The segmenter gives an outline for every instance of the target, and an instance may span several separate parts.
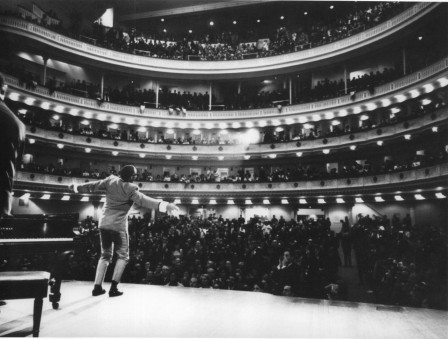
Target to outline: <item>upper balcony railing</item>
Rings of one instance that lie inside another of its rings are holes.
[[[264,58],[230,61],[203,61],[199,62],[191,61],[168,60],[141,56],[114,51],[99,47],[67,37],[35,24],[14,17],[0,16],[0,30],[9,32],[30,38],[52,47],[70,54],[77,58],[83,58],[136,72],[146,71],[151,74],[167,77],[206,77],[221,78],[244,77],[267,72],[278,72],[278,70],[292,68],[298,70],[310,63],[314,63],[347,53],[369,45],[387,37],[408,26],[439,6],[439,3],[424,2],[418,3],[396,16],[387,21],[360,33],[338,41],[307,50]]]
[[[372,110],[372,108],[385,107],[422,94],[430,92],[429,88],[433,89],[448,85],[448,58],[445,58],[417,72],[405,76],[389,83],[375,87],[373,91],[360,91],[353,97],[346,95],[341,97],[310,103],[287,106],[280,108],[270,108],[246,110],[218,111],[187,111],[184,116],[170,115],[168,110],[154,109],[135,107],[105,102],[99,105],[98,101],[59,92],[50,93],[48,88],[37,86],[35,90],[28,90],[20,84],[19,79],[11,76],[6,76],[6,82],[11,88],[8,95],[11,100],[24,102],[29,105],[35,105],[61,113],[66,113],[76,116],[103,121],[159,127],[200,128],[231,128],[234,122],[241,122],[243,127],[262,127],[269,125],[303,123],[346,116]]]
[[[330,192],[334,191],[341,195],[344,191],[351,192],[355,191],[358,193],[386,185],[391,188],[398,185],[402,191],[408,186],[415,189],[414,184],[429,181],[440,183],[446,182],[448,175],[448,162],[436,165],[404,171],[361,177],[325,180],[315,180],[292,182],[274,182],[270,183],[264,182],[224,183],[194,183],[188,184],[177,182],[135,182],[143,192],[151,192],[151,196],[171,196],[175,195],[190,196],[218,196],[233,197],[242,196],[249,197],[281,194],[287,196],[294,196],[308,194],[317,194],[322,191]],[[33,173],[18,171],[16,175],[16,182],[22,187],[30,187],[34,185],[47,186],[51,190],[63,190],[72,184],[81,184],[92,180],[81,178],[66,177],[49,174]]]

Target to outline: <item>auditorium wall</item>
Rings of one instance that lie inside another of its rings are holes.
[[[448,205],[446,199],[414,202],[365,204],[356,204],[352,207],[343,204],[331,205],[316,209],[310,209],[287,205],[264,205],[242,206],[234,205],[198,206],[195,210],[201,209],[201,215],[205,218],[214,213],[217,217],[221,216],[225,219],[238,219],[241,215],[248,220],[255,215],[265,216],[269,219],[275,216],[278,220],[281,216],[286,220],[295,219],[297,215],[316,215],[317,210],[322,212],[322,216],[330,218],[331,224],[331,229],[336,232],[340,232],[341,222],[347,215],[352,226],[355,222],[358,214],[374,216],[386,215],[390,220],[395,215],[402,219],[409,213],[413,224],[420,225],[446,225],[448,218]],[[33,199],[24,199],[14,198],[12,210],[13,214],[38,214],[61,213],[79,213],[81,221],[88,216],[98,219],[103,204],[98,202],[93,204],[92,202],[68,201]],[[194,209],[191,205],[179,205],[181,215],[190,215]],[[152,211],[142,209],[132,211],[132,213],[138,213],[142,216]]]
[[[24,199],[14,198],[12,209],[12,214],[39,214],[62,213],[79,213],[80,220],[84,219],[88,216],[93,216],[94,220],[98,218],[101,204],[94,205],[89,202],[74,201],[70,202],[53,200],[31,199]]]

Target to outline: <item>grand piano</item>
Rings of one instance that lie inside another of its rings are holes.
[[[51,272],[49,301],[51,302],[54,309],[58,308],[61,295],[60,290],[62,280],[66,272],[68,261],[73,250],[79,234],[78,229],[79,213],[69,213],[67,214],[31,214],[15,215],[12,217],[6,217],[0,220],[0,269],[5,270],[20,270],[24,268],[16,266],[23,264],[22,259],[37,255],[44,259],[44,263],[45,267],[39,267],[39,269],[44,269]]]

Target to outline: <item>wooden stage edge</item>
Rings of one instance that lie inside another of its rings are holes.
[[[110,298],[107,294],[96,297],[91,296],[92,282],[64,281],[61,288],[62,297],[59,310],[53,310],[47,298],[44,304],[40,333],[41,337],[148,337],[226,338],[230,337],[261,338],[282,338],[286,337],[303,338],[448,338],[448,312],[429,309],[421,309],[370,304],[283,297],[263,293],[129,284],[119,284],[124,293],[122,297]],[[33,300],[8,300],[5,306],[0,307],[0,336],[13,337],[31,336]],[[110,284],[105,284],[106,291]]]

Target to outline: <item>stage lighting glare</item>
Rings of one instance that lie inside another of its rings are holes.
[[[64,111],[64,107],[60,105],[59,105],[55,107],[54,110],[59,113],[62,113]]]
[[[25,99],[24,103],[28,105],[34,105],[32,104],[36,101],[35,100],[34,98],[28,98],[26,99]]]
[[[13,92],[9,94],[9,99],[13,101],[18,101],[19,97],[19,94],[14,92]]]
[[[426,93],[429,93],[433,91],[434,90],[434,86],[431,84],[427,84],[422,87],[425,89]]]

